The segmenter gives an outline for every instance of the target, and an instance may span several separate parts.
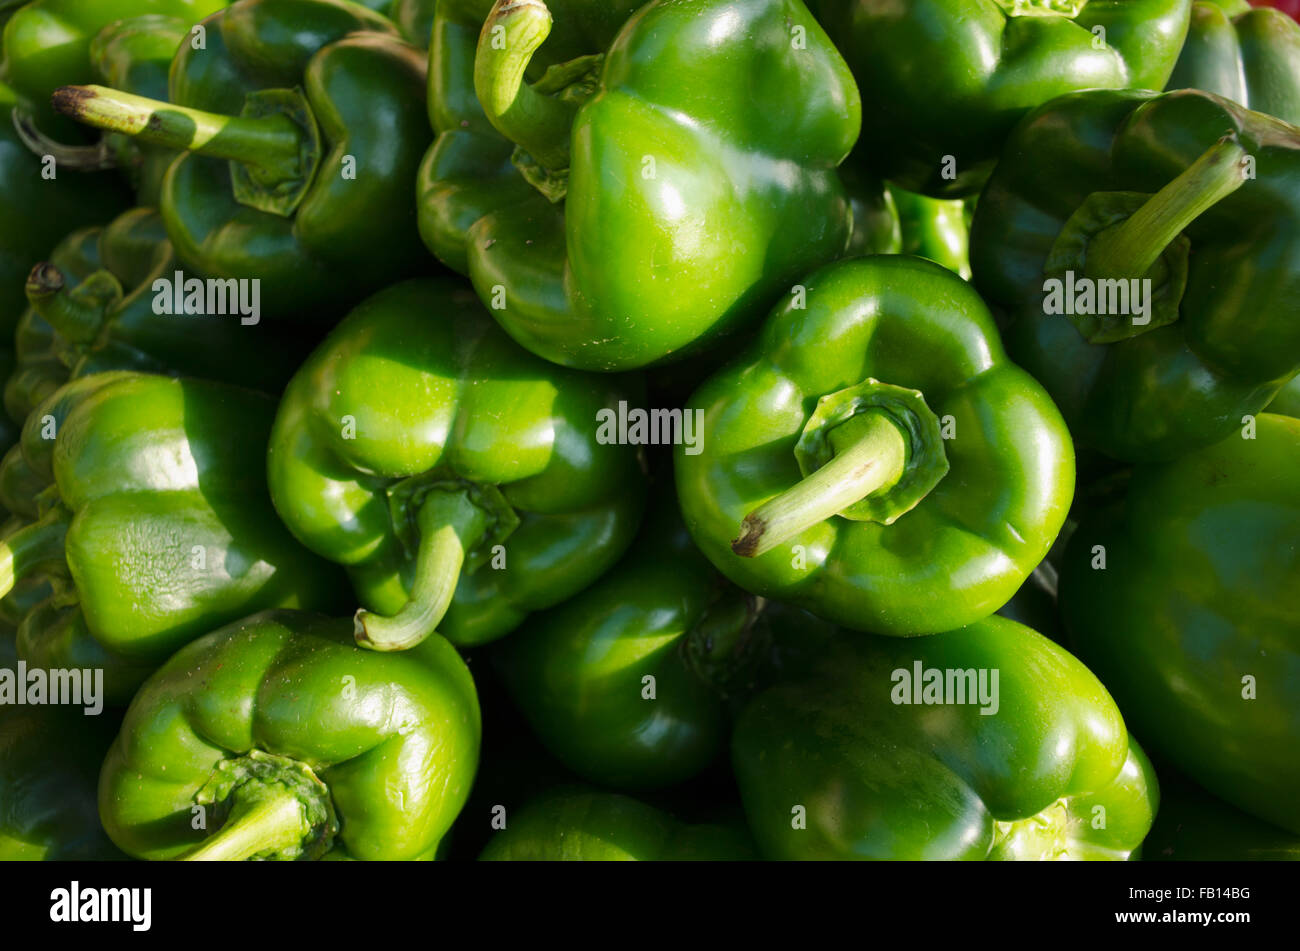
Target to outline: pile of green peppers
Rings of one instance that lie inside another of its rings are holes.
[[[1165,860],[1300,859],[1300,77],[1300,25],[1277,5],[1222,0],[29,0],[0,6],[0,860]]]

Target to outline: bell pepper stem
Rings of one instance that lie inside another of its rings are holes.
[[[55,141],[37,128],[31,116],[16,108],[11,113],[13,129],[20,140],[31,152],[39,156],[53,156],[58,167],[80,172],[102,171],[119,167],[118,157],[105,138],[93,145],[73,146]]]
[[[297,164],[304,134],[302,129],[286,116],[276,114],[253,118],[227,116],[170,104],[96,85],[62,87],[53,92],[52,103],[58,111],[84,124],[134,137],[138,140],[171,149],[231,160],[247,165],[276,170]]]
[[[67,288],[62,272],[54,264],[42,263],[35,266],[29,275],[25,287],[27,299],[32,308],[64,338],[74,343],[88,343],[98,336],[107,314],[108,299],[99,299],[94,295],[76,295]]]
[[[61,506],[56,506],[38,520],[12,533],[0,543],[0,597],[6,596],[13,588],[16,582],[30,572],[48,564],[62,562],[65,556],[65,539],[70,514]]]
[[[469,489],[437,489],[430,491],[421,504],[417,517],[420,540],[415,576],[409,600],[394,616],[388,617],[361,609],[355,615],[355,635],[358,645],[381,651],[399,651],[415,647],[437,629],[451,602],[467,555],[484,536],[489,526],[489,516],[472,498]]]
[[[566,169],[569,163],[571,126],[577,109],[575,104],[539,93],[526,82],[525,73],[533,55],[550,34],[552,15],[543,0],[497,0],[485,22],[478,43],[474,68],[475,91],[488,119],[501,134],[527,152],[537,163],[550,170]]]
[[[225,823],[200,846],[183,857],[185,861],[242,861],[264,853],[288,850],[302,841],[310,833],[310,825],[305,816],[303,804],[293,790],[286,787],[267,787],[257,798],[236,803]]]
[[[742,557],[756,557],[769,551],[881,488],[894,484],[902,476],[907,456],[907,445],[901,430],[884,413],[874,412],[855,417],[859,427],[856,441],[835,454],[831,460],[789,489],[760,506],[744,518],[740,536],[732,542],[732,551]]]
[[[1225,136],[1182,173],[1153,196],[1125,222],[1094,237],[1088,248],[1086,270],[1091,275],[1113,278],[1140,278],[1147,273],[1173,241],[1204,212],[1245,184],[1244,160],[1248,153],[1233,136]]]

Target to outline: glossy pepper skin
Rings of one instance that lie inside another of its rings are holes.
[[[1166,89],[1195,88],[1215,93],[1253,110],[1275,116],[1293,124],[1300,124],[1300,24],[1278,10],[1265,7],[1253,8],[1244,0],[1204,0],[1194,3],[1188,38]]]
[[[507,821],[507,827],[495,835],[479,858],[484,861],[743,861],[757,858],[747,833],[732,824],[685,824],[659,809],[623,795],[563,787],[540,796]]]
[[[969,227],[967,203],[959,200],[935,199],[891,185],[889,192],[897,210],[900,223],[900,252],[925,258],[942,265],[967,280],[971,277],[969,254]]]
[[[907,189],[939,197],[963,197],[979,191],[1015,122],[1027,112],[1061,95],[1085,88],[1165,88],[1187,31],[1191,0],[907,0],[819,0],[813,5],[832,40],[844,54],[871,109],[866,111],[858,153],[875,173]]]
[[[7,80],[33,107],[31,111],[38,125],[53,133],[57,124],[56,114],[49,108],[51,95],[59,86],[96,81],[96,75],[91,53],[93,40],[99,31],[115,21],[146,15],[169,16],[193,24],[226,6],[229,0],[32,0],[16,10],[4,28],[3,51]]]
[[[178,266],[159,214],[154,209],[136,208],[118,217],[103,228],[74,232],[57,245],[50,259],[35,265],[26,281],[29,309],[23,316],[16,331],[16,369],[5,385],[5,410],[20,424],[40,403],[71,378],[117,369],[218,380],[276,393],[297,367],[297,347],[276,331],[271,322],[238,314],[175,314],[172,290],[158,290],[158,280],[172,287]],[[160,314],[160,299],[168,305]]]
[[[365,860],[430,859],[467,798],[477,764],[480,740],[480,714],[473,678],[451,644],[436,635],[403,655],[385,655],[359,650],[352,641],[351,622],[291,611],[266,611],[211,632],[178,651],[139,691],[104,762],[99,784],[99,814],[114,843],[134,857],[155,860],[315,859],[327,855]],[[195,805],[205,806],[206,829],[192,828]]]
[[[187,270],[211,278],[259,278],[263,308],[279,318],[321,322],[380,286],[427,269],[427,256],[419,246],[411,194],[419,162],[431,138],[424,116],[425,59],[386,18],[359,5],[338,0],[241,0],[205,20],[206,49],[182,44],[171,66],[169,105],[100,86],[63,87],[55,96],[56,106],[82,123],[134,136],[138,141],[186,152],[169,167],[162,184],[160,207],[178,258]]]
[[[908,641],[879,638],[842,639],[821,670],[805,679],[775,686],[753,700],[738,719],[731,754],[750,827],[765,858],[786,860],[1125,859],[1142,844],[1158,805],[1158,785],[1146,757],[1127,732],[1120,712],[1099,681],[1066,651],[1031,630],[1004,618],[990,618],[961,630]],[[996,705],[974,702],[920,705],[925,673],[915,682],[918,664],[922,671],[969,671],[992,686],[992,670],[997,672]]]
[[[367,300],[340,324],[299,370],[284,394],[271,438],[267,464],[272,497],[284,524],[311,550],[347,567],[364,610],[357,614],[358,638],[380,650],[405,649],[436,629],[460,647],[486,643],[511,631],[530,613],[563,601],[591,583],[618,559],[635,534],[643,507],[644,483],[635,446],[601,443],[599,417],[624,401],[637,406],[636,381],[607,379],[553,366],[521,349],[491,320],[471,290],[449,280],[423,280],[399,284]]]
[[[60,861],[113,860],[125,857],[109,842],[98,819],[95,790],[99,767],[116,731],[116,721],[110,716],[83,716],[81,712],[49,706],[32,707],[0,706],[0,861]]]
[[[190,23],[182,18],[155,13],[113,21],[94,34],[89,50],[93,81],[144,97],[166,99],[168,89],[168,73],[174,55],[183,42],[195,42]],[[80,133],[86,131],[73,125],[74,139],[64,143],[42,130],[34,116],[21,110],[13,116],[14,127],[32,153],[54,158],[61,170],[88,172],[116,169],[134,190],[137,204],[155,208],[159,201],[162,177],[177,154],[169,148],[140,144],[126,134],[105,131],[95,144],[80,144]]]
[[[275,517],[264,482],[265,447],[275,405],[267,397],[228,385],[124,372],[94,374],[69,383],[41,405],[24,426],[23,437],[0,465],[0,484],[27,483],[38,489],[36,519],[0,543],[0,591],[8,595],[17,582],[46,579],[54,593],[24,615],[18,629],[19,654],[29,665],[50,668],[104,668],[106,703],[124,704],[142,679],[179,647],[215,626],[267,607],[333,608],[343,581],[330,566],[299,547]]]
[[[1048,387],[1080,444],[1125,461],[1165,460],[1223,439],[1241,424],[1242,416],[1260,411],[1300,367],[1300,130],[1209,94],[1187,90],[1169,93],[1093,91],[1063,97],[1035,112],[1018,127],[978,204],[971,236],[975,283],[989,302],[1005,309],[1013,320],[1005,338],[1010,355]],[[1070,274],[1091,280],[1152,281],[1148,315],[1082,316],[1054,314],[1049,279],[1065,288]]]
[[[593,585],[557,607],[533,616],[494,649],[493,662],[511,698],[549,751],[578,776],[607,788],[641,790],[672,786],[691,778],[716,761],[726,746],[734,706],[759,682],[785,674],[829,636],[828,628],[805,614],[750,596],[723,579],[693,545],[670,496],[658,500],[626,558]]]
[[[1300,834],[1284,830],[1240,811],[1182,778],[1170,779],[1166,771],[1161,770],[1161,804],[1155,823],[1143,845],[1143,859],[1149,861],[1300,861]]]
[[[434,255],[469,278],[500,324],[527,349],[553,362],[588,370],[625,371],[686,354],[753,323],[791,279],[842,254],[850,237],[850,207],[836,171],[859,133],[860,101],[848,68],[800,0],[652,0],[571,0],[485,3],[441,3],[431,52],[430,113],[439,137],[423,166],[420,186],[421,232]],[[797,29],[805,45],[795,50],[790,37]]]
[[[1046,554],[1065,518],[1075,486],[1073,451],[1063,421],[1042,388],[1005,357],[989,310],[967,283],[934,263],[906,256],[883,255],[834,264],[808,277],[772,315],[751,347],[703,384],[687,405],[704,413],[699,455],[676,449],[675,474],[682,514],[698,546],[722,573],[748,592],[787,601],[845,627],[901,637],[950,630],[987,616],[1007,602]]]
[[[1113,693],[1133,726],[1158,755],[1215,795],[1260,818],[1300,834],[1300,761],[1293,755],[1300,738],[1300,562],[1295,541],[1300,532],[1300,485],[1294,476],[1300,460],[1300,420],[1263,413],[1255,421],[1255,439],[1234,437],[1174,462],[1136,466],[1124,499],[1085,518],[1067,548],[1061,579],[1061,608],[1074,647]]]

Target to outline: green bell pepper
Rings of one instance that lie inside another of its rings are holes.
[[[63,861],[110,860],[123,858],[104,834],[96,809],[96,781],[100,765],[117,728],[112,716],[85,716],[80,712],[48,706],[34,707],[0,706],[0,861]]]
[[[57,391],[26,421],[21,440],[0,465],[43,485],[36,519],[0,543],[0,595],[8,594],[18,580],[47,579],[55,592],[25,616],[18,629],[19,653],[30,666],[49,668],[104,668],[106,703],[124,703],[144,676],[184,643],[222,623],[268,607],[334,608],[342,586],[332,568],[301,549],[276,519],[266,492],[264,451],[275,405],[266,397],[223,384],[113,371],[80,378]],[[12,472],[0,484],[12,485]]]
[[[533,616],[493,650],[493,661],[510,696],[550,752],[576,774],[602,786],[623,789],[650,789],[680,784],[710,766],[726,747],[733,704],[762,680],[786,674],[799,661],[790,648],[796,646],[806,653],[829,636],[828,625],[745,593],[723,580],[693,545],[670,496],[653,508],[642,532],[623,561],[586,590],[557,607]],[[801,644],[791,645],[781,634],[797,625]]]
[[[814,6],[830,36],[844,54],[872,108],[866,111],[857,152],[875,173],[910,190],[938,197],[963,197],[978,191],[1019,117],[1060,95],[1087,88],[1165,88],[1187,32],[1191,0],[907,0],[817,0]]]
[[[147,15],[175,17],[189,26],[228,5],[229,0],[47,0],[32,0],[13,13],[4,30],[2,58],[8,82],[34,107],[31,111],[36,125],[51,133],[59,132],[56,114],[49,109],[50,97],[59,86],[96,81],[91,52],[93,40],[101,29],[118,20]]]
[[[724,748],[730,725],[725,697],[763,648],[754,630],[760,601],[725,582],[694,547],[679,518],[662,504],[647,519],[645,528],[625,559],[590,588],[551,610],[533,616],[494,650],[493,660],[514,701],[549,751],[579,776],[600,785],[620,789],[646,789],[678,784],[711,765]]]
[[[0,374],[7,379],[15,359],[12,349],[13,336],[25,307],[23,283],[32,266],[49,252],[66,231],[102,223],[128,206],[128,196],[109,175],[81,175],[53,166],[54,178],[45,178],[47,166],[25,146],[8,117],[21,104],[21,100],[12,88],[0,80]],[[17,438],[17,430],[0,416],[0,452]]]
[[[1300,861],[1300,835],[1263,822],[1234,808],[1181,778],[1173,779],[1162,768],[1160,811],[1143,847],[1143,858],[1148,861]]]
[[[1154,772],[1100,681],[1063,649],[1024,626],[1002,618],[990,618],[958,631],[905,641],[876,637],[841,638],[816,675],[773,687],[753,700],[737,721],[732,746],[733,763],[749,823],[764,857],[771,859],[1125,859],[1141,845],[1157,809],[1158,789]]]
[[[1132,473],[1126,497],[1085,517],[1069,544],[1061,576],[1061,609],[1074,646],[1116,697],[1130,721],[1158,755],[1212,793],[1251,814],[1300,834],[1300,664],[1300,563],[1295,542],[1300,532],[1300,420],[1264,413],[1254,420],[1253,438],[1232,438],[1172,462],[1139,465]]]
[[[1280,11],[1268,8],[1253,8],[1244,0],[1204,0],[1194,3],[1188,36],[1167,89],[1193,88],[1215,93],[1253,110],[1275,116],[1295,125],[1300,123],[1300,25]]]
[[[1187,90],[1169,93],[1092,91],[1060,98],[1032,114],[1018,127],[979,202],[972,231],[972,258],[977,286],[989,301],[1004,308],[1013,320],[1005,338],[1010,355],[1048,387],[1080,444],[1128,461],[1168,459],[1228,437],[1246,415],[1261,411],[1300,365],[1300,130],[1207,93]]]
[[[14,335],[14,364],[4,383],[4,404],[9,420],[20,427],[34,409],[48,398],[69,379],[70,370],[64,354],[75,360],[75,349],[67,347],[51,325],[32,308],[30,304],[18,321]],[[152,230],[162,224],[156,216],[141,216],[139,208],[114,218],[118,234],[131,242],[105,241],[105,228],[99,227],[87,228],[72,232],[61,240],[47,256],[45,266],[57,270],[66,286],[74,289],[96,272],[103,270],[101,246],[111,246],[117,251],[118,267],[142,275],[165,234]],[[19,514],[29,512],[27,507],[10,509]],[[34,513],[35,497],[26,500]],[[134,223],[128,228],[121,228],[126,221]],[[30,264],[35,265],[41,260],[38,256]]]
[[[116,368],[221,381],[277,393],[301,359],[296,347],[269,323],[245,324],[255,318],[236,315],[172,314],[174,292],[157,290],[156,281],[173,282],[178,267],[159,214],[154,209],[136,208],[99,229],[75,232],[57,246],[50,261],[35,265],[26,287],[30,308],[19,323],[15,341],[17,365],[5,388],[5,410],[18,423],[69,379]],[[166,312],[157,312],[160,298],[166,298]]]
[[[143,15],[109,23],[94,36],[89,50],[94,81],[137,95],[152,98],[165,98],[168,90],[168,72],[176,51],[190,36],[191,25],[182,18],[162,15]],[[176,156],[176,151],[156,146],[141,145],[129,136],[118,133],[104,133],[96,145],[65,144],[44,133],[30,116],[20,112],[14,115],[14,126],[30,150],[41,156],[52,156],[60,168],[81,172],[117,169],[135,191],[138,204],[153,207],[159,203],[163,175]]]
[[[808,278],[776,309],[752,347],[702,385],[687,406],[703,412],[700,453],[676,449],[676,478],[681,511],[698,546],[721,572],[748,592],[787,601],[845,627],[901,636],[950,630],[986,617],[1007,602],[1047,553],[1067,514],[1074,488],[1074,457],[1066,427],[1042,387],[1005,357],[990,312],[969,284],[939,265],[912,257],[884,255],[832,264]]]
[[[218,629],[181,649],[140,689],[104,762],[99,785],[99,814],[112,841],[134,857],[157,860],[316,859],[338,846],[353,860],[393,860],[431,858],[468,796],[477,764],[480,740],[480,713],[473,678],[452,645],[436,635],[404,655],[384,655],[363,651],[352,643],[351,622],[288,611],[268,611]]]
[[[568,599],[613,565],[632,540],[643,508],[644,482],[635,447],[601,442],[600,414],[627,400],[636,406],[636,381],[597,377],[551,365],[518,347],[488,316],[471,290],[447,279],[401,283],[367,300],[342,322],[304,364],[285,391],[270,442],[268,461],[270,492],[279,515],[306,547],[347,568],[364,609],[357,614],[358,641],[379,650],[404,650],[437,629],[457,645],[479,645],[507,634],[530,613]]]
[[[561,786],[528,804],[517,816],[507,818],[506,828],[495,835],[479,858],[485,861],[743,861],[757,858],[747,833],[732,824],[686,824],[654,807],[622,795]]]
[[[684,355],[752,324],[778,293],[803,272],[843,254],[851,229],[850,207],[836,171],[858,135],[861,103],[848,68],[800,0],[709,0],[688,4],[658,0],[497,0],[462,0],[439,4],[431,56],[429,108],[438,139],[424,162],[419,188],[422,233],[429,248],[447,265],[468,276],[505,330],[528,350],[559,364],[601,371],[629,370]]]
[[[240,0],[206,20],[207,44],[201,51],[183,43],[170,69],[170,104],[101,86],[65,86],[55,93],[55,107],[81,122],[184,153],[167,169],[159,204],[178,258],[186,268],[211,279],[258,278],[264,309],[280,318],[319,322],[388,282],[429,269],[428,257],[419,243],[411,194],[420,160],[431,139],[423,109],[426,66],[423,54],[401,38],[391,21],[359,5],[341,0]]]

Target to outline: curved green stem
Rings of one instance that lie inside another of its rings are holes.
[[[51,263],[42,263],[35,266],[28,277],[25,288],[28,301],[32,308],[64,338],[71,343],[90,343],[98,337],[110,308],[122,295],[121,286],[113,276],[105,271],[96,272],[75,289],[68,289],[61,271]]]
[[[37,128],[31,117],[16,107],[11,114],[13,128],[20,141],[37,156],[54,156],[57,166],[80,172],[102,171],[119,167],[118,157],[107,140],[102,138],[96,145],[70,146],[51,139]]]
[[[739,538],[732,542],[732,550],[741,557],[759,556],[880,489],[896,483],[903,474],[907,456],[907,442],[901,430],[883,412],[869,412],[855,417],[851,422],[855,428],[854,442],[838,451],[831,460],[789,489],[770,500],[745,517]]]
[[[395,616],[387,617],[361,609],[355,616],[355,635],[358,645],[381,651],[400,651],[416,646],[436,630],[452,601],[467,554],[483,539],[489,527],[490,517],[473,499],[469,486],[453,489],[436,488],[429,491],[421,504],[417,517],[420,540],[415,576],[409,600]]]
[[[84,124],[128,135],[145,142],[176,150],[186,150],[207,156],[226,159],[278,173],[297,168],[305,132],[286,115],[274,114],[255,118],[233,117],[169,104],[96,85],[62,87],[53,92],[52,103],[58,111]]]
[[[62,563],[65,556],[65,537],[71,515],[61,506],[55,506],[41,518],[11,534],[0,542],[0,597],[6,596],[13,588],[16,581],[45,565]]]
[[[552,171],[568,168],[571,128],[578,105],[540,93],[526,82],[525,73],[534,54],[550,34],[552,15],[543,0],[497,0],[484,24],[478,43],[474,68],[474,80],[477,96],[489,120],[500,133],[526,151],[538,164]]]
[[[238,801],[223,826],[197,848],[182,858],[187,861],[243,861],[262,854],[288,851],[300,845],[311,833],[311,824],[306,818],[304,806],[295,790],[282,786],[266,786],[256,796]]]
[[[1181,174],[1144,203],[1141,208],[1121,224],[1099,234],[1089,243],[1085,268],[1089,275],[1118,279],[1143,278],[1175,239],[1204,212],[1245,184],[1244,160],[1248,153],[1237,141],[1235,136],[1226,136],[1208,150]]]

